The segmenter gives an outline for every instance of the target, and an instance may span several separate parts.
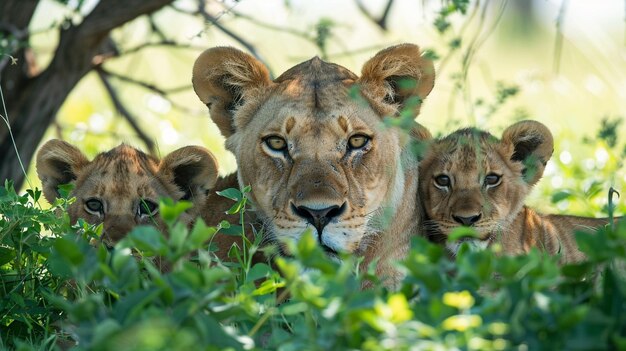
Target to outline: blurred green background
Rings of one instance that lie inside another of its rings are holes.
[[[465,126],[479,126],[498,136],[505,127],[521,119],[533,119],[545,123],[555,135],[555,152],[544,177],[531,196],[530,204],[545,211],[598,216],[606,215],[607,193],[611,186],[626,193],[626,123],[626,2],[615,0],[591,1],[455,1],[393,0],[384,21],[380,21],[388,1],[325,0],[317,1],[274,0],[206,1],[203,8],[217,23],[186,13],[197,11],[198,0],[179,0],[150,16],[138,18],[111,32],[121,54],[106,60],[103,67],[112,74],[110,80],[129,112],[136,116],[140,128],[153,140],[160,156],[188,144],[204,145],[217,155],[223,175],[236,169],[234,157],[224,150],[222,137],[191,88],[191,67],[202,49],[227,44],[247,51],[251,46],[269,66],[274,76],[294,65],[315,55],[342,65],[357,73],[364,62],[383,47],[410,41],[433,52],[438,77],[433,91],[426,101],[418,121],[437,135],[446,134]],[[59,137],[78,146],[90,157],[124,142],[140,148],[146,147],[116,110],[96,73],[90,72],[72,91],[42,141]],[[38,66],[44,67],[52,58],[59,36],[57,28],[63,22],[80,20],[98,1],[43,1],[39,4],[31,25],[31,45]],[[31,163],[28,177],[32,186],[40,186]],[[466,6],[465,11],[445,12],[451,4]],[[618,214],[626,211],[625,200],[619,200]],[[164,37],[177,45],[146,45],[162,42]]]

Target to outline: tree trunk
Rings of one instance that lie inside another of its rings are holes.
[[[59,43],[52,62],[42,73],[34,77],[29,77],[23,66],[27,62],[23,62],[18,66],[6,65],[0,76],[0,83],[5,94],[5,100],[11,123],[11,128],[21,160],[25,166],[30,163],[38,145],[48,127],[53,121],[58,111],[73,88],[94,66],[94,58],[105,53],[114,53],[114,46],[109,38],[110,31],[119,26],[141,15],[150,13],[174,1],[172,0],[101,0],[89,15],[80,24],[61,31]],[[13,179],[16,188],[20,188],[24,180],[24,175],[22,171],[12,141],[3,122],[0,131],[0,183],[7,179]],[[2,17],[12,18],[4,10],[24,11],[24,7],[37,2],[33,0],[3,0],[0,10]],[[32,10],[28,19],[32,17],[33,5]]]

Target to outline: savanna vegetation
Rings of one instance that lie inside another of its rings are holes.
[[[150,226],[137,227],[111,249],[99,243],[102,226],[68,220],[71,187],[62,187],[57,202],[45,204],[30,162],[38,144],[52,136],[64,138],[92,155],[124,141],[142,145],[152,154],[188,143],[204,144],[220,158],[223,174],[235,170],[233,158],[223,150],[223,141],[190,88],[191,65],[201,49],[217,45],[235,45],[247,50],[277,72],[313,55],[354,67],[391,42],[417,42],[433,57],[439,78],[418,119],[437,136],[473,124],[497,134],[518,119],[539,119],[555,133],[555,153],[529,203],[545,212],[597,216],[624,215],[626,205],[617,193],[626,190],[624,108],[626,74],[623,21],[616,17],[625,2],[615,1],[595,11],[574,2],[402,1],[319,3],[315,10],[293,1],[249,5],[249,1],[220,2],[204,1],[6,1],[0,4],[0,88],[3,95],[0,134],[0,304],[0,349],[171,350],[207,349],[332,350],[476,349],[483,350],[626,350],[626,220],[593,233],[574,234],[588,261],[565,265],[537,251],[514,257],[499,255],[499,246],[476,252],[463,244],[456,258],[450,259],[443,247],[416,236],[408,256],[396,265],[407,275],[398,290],[388,290],[370,269],[358,270],[359,258],[346,256],[341,263],[327,259],[310,232],[290,244],[293,257],[276,257],[271,247],[261,249],[262,229],[247,237],[243,213],[250,210],[246,189],[222,191],[223,201],[230,204],[231,221],[184,226],[176,219],[191,205],[162,198],[159,214],[168,226],[169,237]],[[242,236],[243,245],[229,248],[230,263],[217,260],[212,238],[221,235]],[[272,264],[252,262],[259,249],[275,259]],[[605,33],[586,23],[585,16],[607,24]],[[157,257],[171,267],[166,273],[157,268]],[[585,35],[567,26],[573,22],[587,31]],[[450,240],[472,233],[464,230],[452,235]],[[371,289],[360,289],[366,279],[373,283]]]

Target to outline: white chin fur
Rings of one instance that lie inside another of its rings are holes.
[[[331,224],[324,228],[322,238],[321,237],[322,244],[337,252],[350,252],[356,250],[355,239],[358,234],[353,229],[333,228]],[[274,229],[274,236],[277,238],[287,238],[297,242],[301,237],[304,232],[310,228],[315,238],[319,240],[316,229],[309,225],[303,228],[296,228],[282,231]]]

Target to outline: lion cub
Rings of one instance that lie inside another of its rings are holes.
[[[535,183],[542,177],[546,164],[553,152],[553,138],[547,127],[537,121],[523,121],[514,124],[505,130],[500,140],[487,132],[472,128],[459,130],[445,137],[431,141],[419,166],[419,192],[426,218],[424,229],[430,237],[437,241],[444,241],[453,229],[462,226],[472,226],[479,234],[479,239],[467,239],[472,246],[486,247],[495,242],[501,243],[503,251],[508,254],[527,253],[533,246],[552,254],[560,254],[562,263],[582,261],[586,257],[578,249],[574,236],[575,230],[596,228],[608,224],[608,219],[600,219],[561,215],[543,215],[524,205],[524,200]],[[460,242],[445,244],[452,254],[456,255],[460,246]],[[422,133],[422,139],[430,139],[429,133]]]
[[[168,197],[177,200],[190,200],[195,208],[182,215],[181,220],[187,223],[191,223],[207,199],[207,190],[213,187],[218,179],[217,162],[209,150],[196,146],[187,146],[174,151],[161,160],[152,157],[132,147],[123,144],[96,156],[92,161],[88,160],[80,150],[66,142],[54,139],[49,141],[42,146],[37,155],[37,173],[42,182],[44,195],[49,202],[53,202],[59,195],[58,186],[62,184],[71,183],[75,186],[70,195],[77,199],[67,210],[72,222],[82,217],[92,224],[103,223],[103,233],[102,240],[110,247],[124,237],[134,226],[142,224],[154,224],[163,231],[165,225],[158,215],[158,202],[160,197]]]

